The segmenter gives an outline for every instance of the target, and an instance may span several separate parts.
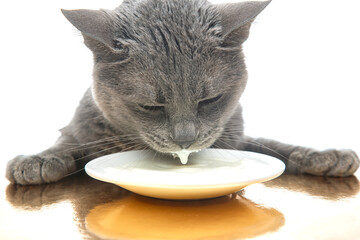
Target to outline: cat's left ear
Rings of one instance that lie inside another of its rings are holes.
[[[105,10],[90,10],[84,9],[72,10],[68,10],[60,9],[64,15],[76,28],[82,32],[82,34],[104,44],[112,49],[115,47],[114,35],[109,15]]]
[[[224,38],[223,47],[238,47],[244,42],[245,42],[249,35],[249,31],[251,24],[256,17],[271,1],[271,0],[267,1],[252,1],[233,3],[221,4],[216,6],[221,18],[222,31]]]

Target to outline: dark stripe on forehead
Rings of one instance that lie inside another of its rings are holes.
[[[156,102],[161,104],[165,104],[166,103],[166,99],[162,90],[160,89],[159,88],[156,92]]]

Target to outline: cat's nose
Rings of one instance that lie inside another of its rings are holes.
[[[182,148],[185,149],[191,146],[196,140],[198,133],[197,135],[197,130],[194,123],[189,121],[186,122],[176,123],[173,129],[172,137],[173,137],[174,142]]]

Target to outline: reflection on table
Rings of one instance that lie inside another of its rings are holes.
[[[234,194],[210,200],[186,201],[170,201],[154,199],[133,195],[129,196],[117,201],[100,205],[91,210],[89,214],[86,218],[86,225],[87,229],[101,237],[113,239],[175,239],[240,239],[253,237],[270,231],[274,231],[284,224],[284,216],[279,212],[274,209],[262,207],[239,195]]]
[[[360,220],[358,213],[360,209],[359,182],[356,176],[345,178],[327,178],[308,176],[285,175],[263,184],[254,184],[235,194],[213,199],[193,201],[169,201],[143,197],[129,192],[117,186],[92,179],[84,174],[76,174],[57,183],[34,186],[21,186],[8,184],[5,180],[0,182],[6,192],[4,199],[0,203],[3,219],[0,228],[0,239],[8,239],[22,237],[29,239],[44,239],[48,238],[61,239],[69,238],[74,239],[172,239],[272,239],[322,239],[339,234],[346,239],[355,239],[360,232],[359,228]],[[55,236],[42,231],[44,223],[48,223],[47,228],[59,229]],[[338,226],[330,229],[329,224]],[[344,219],[351,219],[350,223]],[[58,226],[67,226],[60,229]]]

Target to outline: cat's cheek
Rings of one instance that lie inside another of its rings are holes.
[[[221,136],[223,129],[222,127],[212,127],[214,128],[206,129],[205,129],[200,132],[198,140],[194,146],[200,149],[208,148],[209,147]]]

